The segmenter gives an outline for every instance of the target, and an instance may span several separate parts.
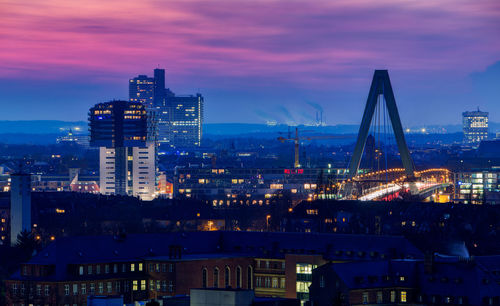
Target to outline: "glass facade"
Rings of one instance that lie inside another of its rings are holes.
[[[467,112],[463,112],[463,125],[464,139],[464,143],[469,144],[479,144],[483,140],[487,139],[488,135],[488,112],[483,112],[479,111]]]
[[[301,304],[304,304],[305,301],[309,300],[309,287],[312,283],[312,270],[318,267],[316,265],[305,263],[297,263],[296,266],[296,277],[297,275],[296,286],[297,298],[301,300]]]
[[[138,77],[129,80],[129,98],[130,102],[139,102],[148,107],[153,107],[153,98],[155,82],[154,83],[154,78],[151,78],[145,75],[139,75]]]
[[[496,199],[500,193],[500,183],[498,179],[499,177],[500,171],[492,170],[487,170],[483,171],[459,172],[455,174],[455,201],[466,204],[500,204],[500,199]]]

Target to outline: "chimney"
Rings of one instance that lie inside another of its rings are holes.
[[[434,256],[432,253],[428,252],[427,252],[424,257],[424,272],[427,274],[432,274],[434,269]]]
[[[182,247],[183,246],[177,245],[170,245],[169,248],[169,258],[172,259],[181,259]]]

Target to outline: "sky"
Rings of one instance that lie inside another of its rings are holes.
[[[478,108],[490,112],[490,121],[500,121],[500,0],[213,0],[200,1],[122,0],[92,0],[78,1],[56,0],[33,1],[21,0],[0,0],[0,120],[86,120],[88,109],[94,104],[111,99],[128,99],[128,79],[141,74],[152,75],[154,67],[166,68],[166,85],[177,94],[203,93],[205,100],[205,123],[239,122],[248,123],[264,123],[270,120],[291,124],[309,123],[315,120],[315,111],[321,108],[327,124],[356,124],[360,122],[374,69],[388,69],[404,126],[461,123],[461,112]]]

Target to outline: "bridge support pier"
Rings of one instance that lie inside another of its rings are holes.
[[[357,175],[358,170],[361,160],[371,124],[377,103],[377,99],[380,95],[384,96],[388,112],[402,162],[406,172],[406,176],[410,179],[414,177],[414,166],[405,139],[397,107],[396,102],[387,70],[375,70],[369,94],[367,100],[354,151],[349,166],[349,172],[348,177],[351,179]]]

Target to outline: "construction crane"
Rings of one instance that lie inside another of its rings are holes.
[[[343,136],[329,135],[307,136],[303,136],[299,137],[299,132],[297,126],[295,129],[295,136],[291,138],[291,134],[289,130],[287,138],[281,136],[276,139],[283,143],[286,141],[293,141],[294,143],[294,168],[300,168],[299,155],[299,149],[300,141],[303,140],[308,140],[329,139],[333,139],[352,138],[352,136]],[[301,131],[304,132],[309,132],[307,131]]]

